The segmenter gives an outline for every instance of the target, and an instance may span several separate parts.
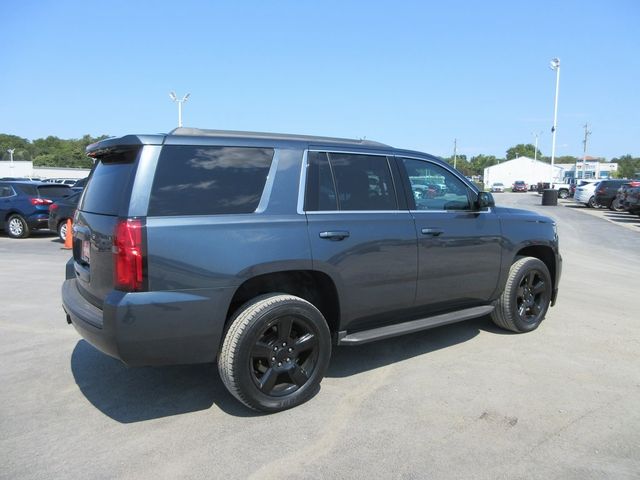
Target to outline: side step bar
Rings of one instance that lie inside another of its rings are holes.
[[[461,321],[479,317],[488,314],[493,311],[494,306],[479,306],[458,311],[401,323],[348,334],[345,330],[338,333],[338,345],[357,345],[419,331]]]

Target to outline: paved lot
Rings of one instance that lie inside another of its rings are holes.
[[[604,220],[605,212],[588,212],[567,206],[541,207],[538,194],[497,194],[498,203],[543,211],[557,219],[565,264],[559,300],[537,332],[516,336],[493,328],[488,317],[364,346],[337,349],[319,394],[312,401],[293,410],[273,415],[256,415],[241,407],[224,389],[213,365],[131,369],[95,351],[66,324],[58,295],[67,256],[53,236],[42,235],[17,242],[0,234],[0,386],[0,478],[94,478],[282,478],[481,478],[565,479],[640,478],[640,316],[636,300],[640,292],[640,228]]]

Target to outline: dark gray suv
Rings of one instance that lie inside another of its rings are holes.
[[[200,130],[180,128],[167,135],[132,135],[104,140],[86,149],[96,162],[75,217],[73,232],[73,257],[68,263],[61,296],[68,321],[96,348],[131,365],[167,365],[217,361],[222,380],[233,395],[253,410],[276,411],[296,406],[314,395],[328,366],[332,345],[354,345],[490,314],[497,325],[516,332],[535,330],[556,298],[562,267],[554,221],[529,211],[495,207],[491,195],[480,191],[444,162],[424,153],[396,149],[376,142],[304,136]]]

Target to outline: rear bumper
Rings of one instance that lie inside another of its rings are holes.
[[[228,305],[233,293],[233,289],[221,289],[192,292],[151,292],[129,293],[113,291],[106,298],[102,309],[96,307],[86,300],[79,291],[75,278],[64,282],[62,288],[62,303],[68,320],[83,338],[99,350],[132,366],[204,363],[215,361],[219,347]]]
[[[28,216],[26,219],[28,225],[31,230],[42,229],[48,229],[49,227],[48,223],[49,217],[48,213],[38,213]]]

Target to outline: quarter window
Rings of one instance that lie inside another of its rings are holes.
[[[471,210],[468,187],[458,178],[454,174],[442,167],[430,162],[405,158],[401,158],[408,175],[416,210],[439,210]]]
[[[151,193],[148,215],[153,216],[232,214],[253,213],[257,208],[264,189],[274,153],[274,149],[264,148],[230,147],[164,146],[159,158]]]
[[[13,189],[9,186],[5,185],[1,185],[3,186],[0,186],[0,198],[5,197],[9,197],[14,195]]]

